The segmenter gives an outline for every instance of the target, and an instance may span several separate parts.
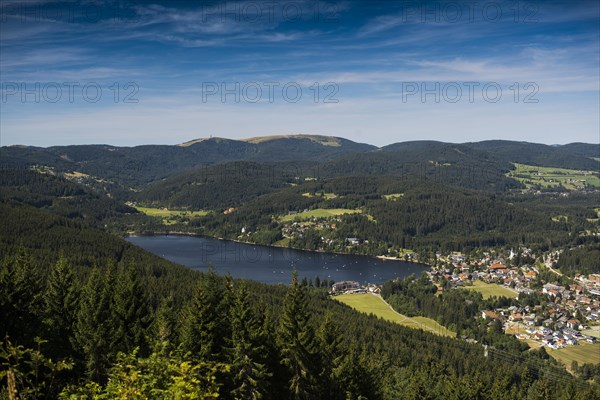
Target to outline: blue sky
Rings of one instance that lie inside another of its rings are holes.
[[[297,133],[334,135],[379,146],[399,141],[431,139],[455,142],[501,139],[548,143],[599,142],[600,56],[600,10],[598,1],[539,2],[493,1],[279,1],[83,1],[23,1],[0,1],[1,144],[55,145],[60,144],[109,143],[114,145],[173,144],[209,135],[231,138]]]

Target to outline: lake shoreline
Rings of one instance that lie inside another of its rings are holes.
[[[209,239],[213,239],[221,241],[253,246],[258,246],[266,248],[283,249],[288,249],[296,251],[301,251],[322,254],[327,254],[347,256],[365,257],[383,262],[390,261],[406,263],[422,266],[430,269],[432,265],[410,260],[406,260],[402,258],[389,256],[376,256],[365,254],[361,254],[338,252],[333,251],[315,250],[276,245],[271,245],[261,244],[234,239],[223,238],[191,232],[165,231],[167,232],[158,232],[130,233],[125,237],[142,237],[165,236],[193,237]]]
[[[128,242],[165,259],[201,271],[207,271],[212,267],[218,274],[229,274],[235,278],[253,280],[268,284],[289,283],[294,268],[302,278],[312,278],[319,277],[328,281],[355,281],[364,286],[371,284],[380,285],[391,280],[404,278],[411,275],[419,276],[424,272],[430,271],[430,266],[402,261],[385,261],[371,256],[350,254],[339,254],[330,252],[298,250],[290,248],[260,245],[241,241],[227,240],[184,232],[184,234],[132,235],[127,238]]]

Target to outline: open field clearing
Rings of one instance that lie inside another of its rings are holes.
[[[308,193],[304,193],[301,195],[308,198],[312,198],[321,197],[325,199],[325,200],[329,200],[334,199],[338,197],[339,196],[334,193],[326,193],[320,192],[314,193],[310,193],[306,192]]]
[[[405,195],[402,193],[395,193],[393,194],[382,195],[384,199],[392,201],[397,200],[403,197]]]
[[[501,286],[496,284],[490,284],[480,281],[474,281],[472,286],[465,286],[462,288],[469,290],[473,290],[482,293],[484,300],[494,296],[499,297],[517,298],[518,294],[517,292]]]
[[[87,174],[76,171],[72,171],[74,172],[65,172],[64,175],[65,177],[70,178],[80,178],[89,177],[89,175]]]
[[[593,336],[600,339],[600,330],[596,330],[588,329],[590,330],[586,330],[582,331],[582,334],[589,336]]]
[[[162,217],[172,217],[176,216],[195,217],[205,216],[209,213],[206,211],[191,211],[173,210],[169,210],[165,208],[134,207],[139,211],[149,216]]]
[[[162,225],[173,225],[178,223],[180,218],[193,218],[198,217],[205,216],[209,213],[205,211],[193,211],[171,210],[164,208],[134,207],[139,211],[149,216],[154,217],[162,218]]]
[[[420,329],[443,336],[456,337],[455,333],[447,329],[432,319],[424,317],[408,317],[398,313],[391,308],[382,298],[376,295],[368,293],[362,294],[342,294],[333,298],[361,312],[374,315],[388,321],[398,323],[404,326],[416,329]]]
[[[329,218],[341,215],[348,214],[352,214],[361,213],[363,210],[355,209],[316,209],[311,211],[301,212],[296,214],[292,214],[281,217],[282,221],[307,220],[313,218]]]
[[[514,163],[516,169],[508,173],[508,176],[516,179],[523,183],[529,188],[535,185],[538,185],[543,188],[551,188],[561,186],[561,185],[570,190],[577,190],[584,186],[600,187],[600,178],[597,172],[581,170],[574,170],[562,168],[548,167],[543,167]]]
[[[570,370],[572,361],[577,361],[580,366],[585,363],[600,364],[600,343],[596,343],[592,344],[584,342],[579,345],[566,347],[561,349],[547,349],[549,355],[561,362]]]

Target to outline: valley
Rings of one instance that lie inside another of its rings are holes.
[[[287,317],[309,315],[306,330],[323,336],[311,347],[326,346],[327,330],[337,329],[348,341],[343,362],[354,363],[353,346],[378,346],[359,353],[370,360],[429,357],[431,346],[445,348],[447,360],[466,362],[465,350],[483,358],[467,368],[494,370],[494,363],[510,362],[532,371],[551,370],[564,381],[573,380],[583,387],[595,379],[597,343],[588,343],[600,322],[600,302],[593,279],[600,271],[600,226],[597,219],[599,190],[594,183],[599,175],[588,168],[591,159],[556,147],[547,147],[547,167],[527,167],[531,175],[515,174],[514,166],[534,165],[516,143],[503,143],[518,155],[514,159],[486,150],[485,143],[457,144],[418,142],[399,143],[379,149],[333,138],[293,136],[241,141],[206,139],[176,147],[115,148],[111,146],[73,147],[56,149],[0,148],[4,167],[0,173],[3,228],[0,234],[0,249],[11,258],[11,271],[71,265],[77,277],[70,285],[81,289],[81,303],[121,312],[118,303],[102,303],[98,294],[84,296],[95,285],[110,285],[113,265],[122,274],[136,264],[136,273],[118,279],[145,293],[154,323],[167,324],[161,310],[168,300],[177,335],[167,336],[199,355],[189,326],[198,326],[188,310],[207,301],[236,313],[230,296],[244,303],[269,326],[267,332],[282,332]],[[100,376],[113,378],[127,347],[108,347],[98,350],[73,347],[69,354]],[[121,321],[107,315],[87,323],[87,313],[76,314],[77,328],[66,328],[78,347],[87,342],[82,333],[86,323],[99,324],[103,318],[118,327]],[[333,292],[334,283],[348,281],[380,295]],[[42,325],[46,336],[56,338],[41,318],[49,313],[32,311],[28,320]],[[382,389],[394,386],[374,378],[382,364],[374,363],[365,374]],[[389,352],[394,334],[413,344]],[[233,336],[234,319],[227,317],[220,329]],[[348,321],[332,329],[328,311]],[[89,365],[99,350],[109,355],[106,361]],[[25,328],[13,327],[10,336],[28,338]],[[229,360],[221,351],[211,362],[214,367]],[[530,331],[513,330],[526,317]],[[140,372],[146,374],[144,358],[135,358]],[[147,346],[143,357],[162,357]],[[212,292],[218,293],[210,300],[193,298]],[[143,331],[145,317],[132,317]],[[577,337],[571,330],[572,320],[579,321]],[[292,303],[289,296],[303,296],[301,303]],[[121,151],[125,159],[114,160],[113,153]],[[542,291],[556,286],[557,296]],[[292,304],[305,309],[287,313]],[[277,388],[277,383],[264,376],[263,381]],[[150,163],[162,162],[159,174]],[[551,338],[537,337],[550,328]],[[585,176],[586,185],[571,186]],[[1,279],[12,279],[12,272],[4,272]],[[31,261],[20,265],[24,252]],[[117,297],[125,287],[111,291]],[[252,295],[239,287],[252,287]],[[138,303],[137,314],[146,315]],[[200,359],[182,358],[196,364]]]

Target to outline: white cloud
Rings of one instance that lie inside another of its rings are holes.
[[[359,141],[382,145],[405,140],[428,139],[458,142],[498,139],[524,140],[548,143],[561,143],[577,141],[598,142],[599,118],[595,111],[599,106],[598,101],[564,103],[554,102],[543,104],[516,104],[510,101],[492,104],[479,100],[473,104],[463,101],[455,104],[412,101],[405,103],[398,99],[343,99],[341,103],[328,105],[310,103],[292,104],[281,102],[273,104],[204,104],[197,96],[146,99],[137,105],[118,104],[100,109],[65,108],[60,112],[39,112],[25,119],[3,115],[1,124],[2,144],[23,144],[46,145],[81,143],[106,143],[116,145],[133,145],[149,143],[175,144],[198,137],[217,136],[232,138],[243,138],[251,136],[290,133],[308,133],[340,136]]]

